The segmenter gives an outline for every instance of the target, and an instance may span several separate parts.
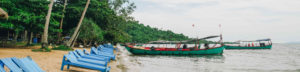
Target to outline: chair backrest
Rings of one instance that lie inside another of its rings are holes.
[[[29,62],[25,62],[18,59],[14,57],[12,58],[11,58],[15,63],[17,65],[26,72],[37,72],[36,68],[35,70],[34,67],[31,65],[27,63]]]
[[[83,49],[83,52],[86,54],[91,54],[85,49]]]
[[[73,57],[75,57],[77,58],[75,59],[80,58],[80,54],[79,56],[78,53],[74,51],[69,55],[75,56]]]
[[[91,49],[91,54],[96,54],[97,56],[98,52],[97,49],[93,47]]]
[[[80,58],[80,55],[75,51],[70,51],[69,54],[74,55],[76,58]]]
[[[20,59],[21,60],[25,60],[26,63],[27,61],[30,65],[34,66],[34,68],[40,72],[43,72],[43,70],[39,67],[37,63],[33,61],[33,60],[29,55],[28,57]]]
[[[78,62],[78,61],[75,56],[69,55],[71,54],[68,54],[64,55],[67,59],[69,61],[72,63]]]
[[[4,68],[4,64],[0,61],[0,72],[6,72]]]
[[[9,68],[11,72],[22,72],[22,69],[17,66],[12,60],[11,58],[3,58],[5,59],[1,59],[2,63],[8,68]]]
[[[76,50],[75,50],[80,56],[84,56],[85,54],[82,50],[78,49]]]
[[[110,44],[104,44],[105,47],[109,48],[113,48],[114,47]]]

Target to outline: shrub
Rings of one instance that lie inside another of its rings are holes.
[[[61,45],[59,46],[51,49],[54,50],[58,50],[69,51],[73,50],[73,49],[64,45]]]

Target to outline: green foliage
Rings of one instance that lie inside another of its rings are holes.
[[[72,51],[73,49],[64,45],[61,45],[59,46],[51,49],[54,50],[59,50],[68,51]]]
[[[30,32],[34,32],[36,34],[41,34],[43,31],[45,21],[45,17],[47,13],[49,1],[47,0],[1,0],[0,3],[0,7],[4,9],[8,12],[9,16],[9,19],[7,20],[0,20],[0,28],[5,29],[9,29],[14,30],[16,34],[17,34],[22,31],[26,30]],[[55,35],[58,31],[59,33],[58,25],[59,27],[59,17],[61,17],[60,12],[54,10],[53,12],[52,10],[52,14],[49,27],[49,36],[57,36]],[[49,39],[51,43],[51,40],[58,40],[56,39],[50,39],[56,37],[50,37]]]
[[[37,46],[42,44],[40,43],[34,43],[26,45],[27,46]]]
[[[178,34],[171,32],[173,31],[167,30],[167,31],[156,29],[158,28],[152,28],[149,26],[144,26],[144,25],[139,23],[136,21],[130,21],[132,22],[128,22],[126,31],[128,34],[132,36],[131,42],[145,43],[151,41],[163,40],[174,41],[178,41],[187,40],[188,38],[189,37],[182,35],[184,34]]]
[[[104,33],[100,27],[95,23],[94,22],[93,20],[85,18],[83,21],[83,23],[80,29],[80,33],[78,37],[78,39],[85,42],[85,43],[88,42],[94,41],[99,42],[103,40],[103,35]]]
[[[156,28],[153,28],[149,26],[145,26],[137,21],[135,21],[133,17],[130,16],[134,11],[136,7],[134,3],[127,0],[91,0],[90,4],[80,29],[80,33],[78,37],[78,42],[88,43],[93,42],[114,42],[112,43],[121,42],[134,42],[145,43],[149,41],[163,40],[178,41],[185,40],[189,38],[181,34],[176,34],[169,30],[165,31],[166,30],[160,30]],[[16,34],[18,32],[26,30],[30,32],[34,32],[34,34],[42,34],[44,26],[45,21],[45,17],[47,13],[49,1],[47,0],[2,0],[0,3],[0,7],[7,11],[10,16],[8,20],[0,20],[0,29],[14,30]],[[49,43],[53,43],[59,40],[57,36],[57,32],[62,32],[62,36],[70,36],[74,30],[77,25],[86,3],[86,0],[68,0],[66,8],[64,12],[63,11],[64,0],[55,0],[50,20],[49,30],[48,37]],[[62,17],[62,13],[64,13],[63,29],[59,29],[60,21]],[[63,49],[65,47],[59,46]]]
[[[51,49],[49,48],[41,48],[37,49],[32,49],[33,52],[51,52]]]

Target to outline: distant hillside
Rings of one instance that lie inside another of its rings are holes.
[[[126,31],[131,37],[131,42],[144,43],[151,41],[163,40],[176,41],[186,40],[189,39],[188,37],[182,34],[177,34],[169,30],[165,31],[166,30],[160,30],[156,28],[153,28],[149,26],[146,26],[137,22],[130,22],[127,24],[127,28]]]

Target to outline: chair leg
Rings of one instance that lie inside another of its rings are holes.
[[[70,67],[69,63],[67,66],[67,69],[71,68]]]
[[[62,64],[61,69],[63,71],[65,63],[65,56],[63,56]]]

